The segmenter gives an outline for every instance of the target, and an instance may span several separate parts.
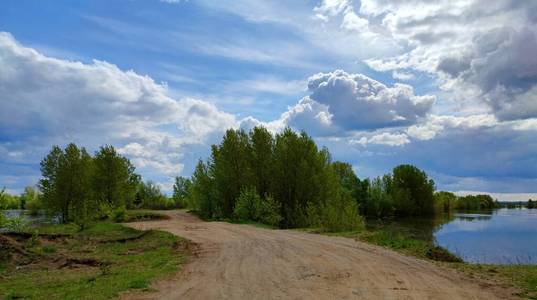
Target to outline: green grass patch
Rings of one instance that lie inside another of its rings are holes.
[[[149,210],[127,210],[125,216],[125,221],[123,222],[135,222],[142,221],[157,220],[161,220],[170,219],[167,215],[153,211]]]
[[[114,223],[104,222],[94,224],[84,231],[74,231],[68,226],[49,227],[38,229],[39,233],[43,230],[48,233],[63,234],[69,233],[69,237],[53,238],[43,235],[39,236],[40,241],[30,248],[24,248],[26,243],[21,236],[8,237],[12,247],[17,247],[18,254],[0,264],[0,299],[24,298],[29,299],[110,299],[118,296],[120,292],[132,289],[146,289],[153,280],[177,271],[179,265],[186,260],[185,253],[180,251],[178,245],[186,241],[169,233],[158,231],[143,232]],[[21,255],[29,256],[22,260]]]
[[[512,285],[518,288],[520,291],[518,295],[524,298],[533,299],[537,299],[537,265],[500,265],[478,264],[455,264],[456,268],[469,276],[474,277],[488,279],[492,279]]]
[[[303,229],[308,232],[319,233],[326,235],[348,237],[387,248],[409,255],[424,259],[428,259],[437,261],[452,262],[463,262],[460,258],[443,248],[436,246],[431,242],[414,238],[407,234],[393,230],[387,229],[364,229],[356,231],[338,232],[325,232],[315,229]]]

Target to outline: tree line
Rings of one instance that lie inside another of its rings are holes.
[[[498,201],[493,199],[490,195],[484,194],[475,195],[457,196],[451,192],[441,191],[434,194],[436,210],[443,213],[449,213],[455,210],[464,211],[472,211],[479,210],[500,208],[500,205]]]
[[[166,197],[155,183],[142,181],[131,162],[120,154],[111,146],[103,146],[92,156],[83,148],[71,143],[63,149],[55,145],[41,163],[42,177],[38,185],[38,190],[28,187],[20,197],[12,196],[2,191],[0,195],[0,208],[41,208],[58,217],[60,222],[74,222],[82,226],[92,220],[114,212],[132,208],[169,208],[186,207],[197,212],[202,218],[245,220],[264,223],[282,228],[317,227],[327,231],[353,230],[363,225],[363,217],[381,218],[392,216],[402,217],[425,216],[450,212],[454,210],[473,210],[499,207],[489,195],[481,195],[458,197],[450,192],[435,192],[435,183],[425,172],[412,165],[400,165],[394,168],[391,173],[372,179],[360,179],[348,163],[333,160],[327,148],[319,148],[311,137],[304,132],[298,133],[288,128],[275,135],[263,127],[256,127],[248,132],[231,129],[226,131],[220,143],[212,146],[209,159],[199,161],[191,177],[176,177],[172,197]]]
[[[288,128],[274,136],[264,127],[256,127],[248,132],[230,129],[226,132],[220,144],[211,146],[211,156],[205,161],[200,160],[191,178],[180,178],[181,188],[177,188],[185,202],[205,218],[228,219],[226,218],[247,219],[267,223],[284,228],[315,226],[331,230],[352,229],[362,223],[362,216],[378,217],[395,216],[426,216],[435,214],[434,194],[435,188],[434,181],[428,178],[426,173],[411,165],[401,165],[394,168],[392,173],[371,180],[358,178],[350,164],[332,160],[329,151],[325,148],[318,148],[312,138],[304,132],[297,133]],[[263,220],[263,216],[267,216],[268,220]]]
[[[107,215],[120,213],[128,208],[159,208],[178,207],[177,203],[172,203],[160,190],[158,186],[150,181],[144,183],[139,175],[135,172],[135,168],[128,158],[122,156],[110,145],[103,146],[92,156],[85,150],[72,143],[62,150],[59,146],[54,146],[50,152],[41,162],[41,168],[42,178],[39,182],[40,197],[40,203],[43,209],[59,218],[61,223],[73,222],[83,227],[87,222]]]

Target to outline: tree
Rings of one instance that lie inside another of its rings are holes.
[[[273,154],[274,140],[272,135],[265,127],[256,127],[250,132],[251,160],[251,168],[255,178],[255,185],[258,192],[263,197],[269,193],[272,184],[271,180],[273,167]]]
[[[169,205],[166,196],[161,192],[160,187],[150,180],[145,182],[139,182],[137,190],[136,197],[142,208],[157,209],[166,209]]]
[[[434,204],[433,200],[434,186],[434,181],[428,178],[427,174],[416,167],[411,165],[401,165],[394,168],[393,172],[392,195],[395,207],[395,214],[402,216],[424,216],[434,214]]]
[[[342,162],[337,161],[332,163],[332,167],[338,176],[340,180],[340,184],[349,191],[359,207],[365,206],[367,198],[367,190],[369,185],[369,181],[362,182],[356,175],[350,164]]]
[[[450,213],[456,208],[457,202],[457,197],[454,193],[443,191],[439,191],[441,192],[436,192],[434,195],[434,199],[435,211],[438,213]]]
[[[62,223],[73,221],[78,224],[83,228],[88,221],[95,216],[97,208],[97,203],[93,199],[91,187],[91,178],[93,170],[92,159],[84,148],[79,149],[76,145],[71,143],[63,151],[55,145],[50,152],[41,163],[42,178],[40,181],[40,187],[43,193],[43,203],[46,209],[53,213],[58,213]]]
[[[216,188],[219,211],[226,218],[232,217],[236,199],[244,186],[251,186],[253,183],[253,174],[250,166],[251,158],[251,154],[248,135],[244,131],[229,129],[226,132],[220,145],[212,145],[212,151],[211,162],[209,169]]]
[[[49,154],[40,162],[42,177],[39,182],[39,187],[43,195],[42,198],[45,209],[52,213],[60,213],[63,221],[67,221],[68,212],[58,196],[57,185],[57,181],[60,159],[63,155],[62,150],[57,146],[53,146]]]
[[[102,147],[95,155],[94,160],[94,173],[92,179],[92,184],[95,197],[100,204],[104,204],[111,208],[127,207],[132,205],[139,180],[139,176],[134,172],[135,168],[128,159],[118,154],[113,146],[107,145]]]
[[[188,200],[188,207],[196,211],[204,218],[212,218],[220,215],[217,210],[217,205],[215,197],[215,191],[214,180],[209,175],[208,165],[201,160],[199,160],[192,177],[192,185],[189,191]]]
[[[28,209],[32,215],[36,215],[37,214],[40,207],[39,200],[40,200],[40,196],[38,190],[31,186],[26,186],[28,187],[25,187],[24,191],[20,196],[20,208],[23,209]]]
[[[187,178],[179,176],[175,177],[175,182],[173,188],[173,195],[172,197],[175,204],[180,207],[186,207],[187,197],[192,184],[192,182]]]

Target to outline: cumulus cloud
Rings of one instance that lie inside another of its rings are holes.
[[[537,55],[537,20],[532,12],[537,11],[537,2],[506,0],[487,2],[475,0],[443,1],[427,1],[409,0],[403,1],[365,0],[361,2],[360,13],[369,18],[378,20],[383,32],[397,40],[404,50],[398,55],[391,57],[372,58],[365,61],[369,66],[380,71],[394,71],[415,70],[431,74],[440,80],[443,89],[453,92],[468,99],[477,99],[488,105],[490,111],[502,120],[513,120],[537,117]]]
[[[362,74],[350,74],[340,70],[328,73],[319,73],[309,78],[308,84],[309,98],[314,101],[328,108],[329,113],[334,116],[333,120],[336,125],[344,129],[369,129],[413,124],[429,112],[435,100],[434,96],[427,95],[421,96],[415,95],[412,87],[404,84],[395,84],[391,88]]]
[[[52,58],[43,55],[35,50],[21,45],[8,33],[0,33],[0,102],[2,106],[0,113],[0,147],[11,153],[20,153],[21,160],[38,161],[53,144],[63,144],[73,141],[93,149],[102,144],[108,143],[117,146],[121,152],[129,156],[137,166],[149,174],[179,174],[182,170],[185,156],[193,155],[188,149],[206,141],[215,133],[219,133],[227,128],[237,126],[234,116],[220,111],[211,103],[194,99],[173,99],[167,95],[167,86],[155,82],[151,77],[138,74],[133,71],[125,71],[110,63],[98,61],[89,64]]]

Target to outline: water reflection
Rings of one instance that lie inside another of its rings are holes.
[[[426,219],[420,218],[377,221],[368,220],[368,227],[377,227],[406,233],[415,238],[431,241],[454,252],[467,262],[476,263],[515,264],[537,264],[537,209],[530,210],[526,209],[500,209],[468,213],[456,213],[448,216]]]

